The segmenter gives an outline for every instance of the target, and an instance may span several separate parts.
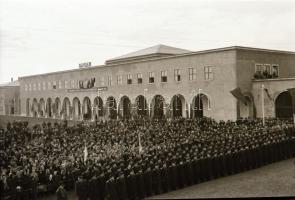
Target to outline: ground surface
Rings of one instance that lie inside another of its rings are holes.
[[[150,199],[170,199],[193,198],[214,198],[221,197],[225,198],[238,197],[247,197],[290,196],[295,196],[295,158],[275,163],[256,169],[237,174],[231,176],[225,177],[195,185],[182,189],[159,195],[147,198]],[[69,199],[78,200],[74,192],[69,192]],[[44,200],[52,200],[57,198],[54,196],[47,196],[40,199]]]

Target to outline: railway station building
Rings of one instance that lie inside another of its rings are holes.
[[[86,63],[75,69],[22,77],[19,78],[20,88],[21,115],[33,117],[57,118],[72,120],[92,120],[126,118],[135,118],[143,116],[154,118],[172,118],[179,117],[190,118],[209,117],[219,120],[235,120],[240,117],[247,118],[262,117],[263,112],[266,117],[288,118],[293,116],[295,95],[293,91],[295,87],[295,52],[244,47],[236,46],[200,51],[191,51],[162,45],[158,45],[107,60],[104,65],[92,66]]]

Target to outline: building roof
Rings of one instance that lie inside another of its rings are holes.
[[[158,57],[169,56],[174,55],[188,53],[192,51],[173,47],[160,44],[158,45],[157,45],[140,50],[133,52],[117,57],[110,59],[106,61],[107,64],[112,63],[113,63],[116,61],[123,61],[133,59],[138,59],[150,57]]]
[[[10,82],[9,82],[1,84],[0,83],[0,87],[9,87],[16,86],[20,86],[20,84],[18,80]]]

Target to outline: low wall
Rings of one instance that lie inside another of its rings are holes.
[[[49,122],[53,125],[55,122],[60,123],[64,122],[63,121],[62,119],[42,118],[38,118],[23,116],[5,115],[0,115],[0,126],[3,126],[1,127],[6,128],[6,124],[9,122],[18,121],[28,121],[30,127],[34,126],[36,124],[40,124],[40,125],[44,122],[48,123]],[[72,126],[73,125],[80,123],[80,121],[68,120],[68,125]]]

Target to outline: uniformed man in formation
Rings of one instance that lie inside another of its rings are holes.
[[[62,197],[63,186],[59,187],[60,183],[68,190],[74,189],[79,199],[102,200],[106,199],[125,200],[135,200],[181,188],[213,179],[255,168],[277,161],[290,158],[295,156],[295,128],[291,121],[281,121],[277,119],[268,119],[265,126],[258,120],[241,119],[236,121],[218,122],[208,118],[204,118],[196,120],[182,119],[169,120],[138,120],[98,122],[92,125],[80,124],[70,127],[66,123],[56,124],[45,123],[28,129],[28,123],[20,122],[15,122],[8,124],[6,130],[1,129],[1,135],[4,139],[5,147],[1,151],[1,188],[3,197],[14,199],[33,199],[37,197],[37,191],[51,193],[58,191],[58,196]]]

